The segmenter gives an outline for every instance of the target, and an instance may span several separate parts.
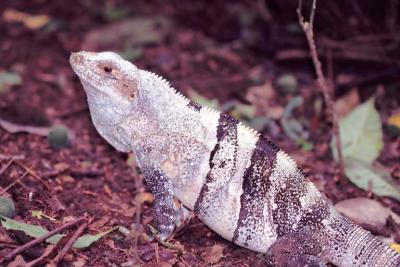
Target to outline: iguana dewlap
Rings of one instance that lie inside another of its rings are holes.
[[[177,211],[173,199],[174,195],[188,208],[194,212],[205,224],[226,239],[236,244],[274,257],[287,256],[282,262],[294,262],[308,264],[331,262],[340,266],[400,266],[400,255],[389,248],[368,232],[350,222],[347,218],[337,213],[311,182],[307,180],[291,158],[253,130],[238,122],[230,116],[192,102],[174,90],[167,81],[153,73],[139,69],[113,52],[94,53],[90,52],[78,52],[71,55],[70,62],[74,71],[79,77],[86,93],[93,122],[100,135],[119,151],[134,153],[145,176],[146,182],[154,195],[154,221],[162,239],[168,238],[174,231]]]

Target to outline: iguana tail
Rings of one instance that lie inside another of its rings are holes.
[[[339,266],[375,266],[379,267],[383,266],[388,267],[400,267],[400,254],[396,252],[383,243],[369,232],[354,224],[347,218],[338,214],[337,219],[332,220],[327,227],[329,228],[327,233],[331,242],[328,241],[329,247],[326,247],[326,253],[329,261]]]

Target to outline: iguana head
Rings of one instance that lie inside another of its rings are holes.
[[[80,51],[82,52],[72,53],[70,57],[70,63],[74,71],[79,77],[87,93],[93,93],[96,91],[121,101],[126,101],[130,102],[135,99],[138,89],[138,82],[139,70],[132,64],[121,57],[117,54],[112,52],[103,52],[97,53]]]
[[[130,117],[135,114],[136,109],[140,75],[138,68],[115,53],[111,52],[103,52],[97,53],[80,51],[82,52],[72,53],[70,57],[70,63],[74,71],[78,76],[82,84],[87,95],[91,116],[94,124],[101,135],[118,150],[125,151],[129,150],[129,141],[125,144],[120,141],[127,138],[122,136],[121,125]]]

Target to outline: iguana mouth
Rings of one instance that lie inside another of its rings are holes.
[[[93,56],[97,53],[93,52],[79,51],[81,52],[71,52],[71,54],[69,60],[72,66],[76,66],[83,63],[84,59],[85,59],[85,55],[92,56]]]
[[[87,76],[88,72],[88,66],[87,62],[91,60],[87,59],[91,56],[95,55],[97,53],[91,52],[79,51],[81,52],[72,52],[69,58],[70,65],[71,65],[75,73],[80,77],[85,73]]]

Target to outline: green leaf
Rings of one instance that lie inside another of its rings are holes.
[[[8,90],[11,86],[16,85],[20,85],[22,82],[22,80],[19,74],[11,72],[0,72],[0,93],[2,93]]]
[[[103,232],[99,233],[95,235],[86,234],[77,239],[73,246],[75,248],[84,248],[88,247],[94,242],[98,240],[104,236],[115,230],[119,228],[119,226],[117,226]]]
[[[162,16],[151,16],[149,17],[137,17],[128,19],[118,22],[109,24],[103,27],[97,28],[86,34],[82,46],[85,50],[103,50],[112,47],[118,50],[141,47],[152,44],[158,44],[171,32],[172,26],[172,22],[169,18]]]
[[[126,60],[131,61],[133,61],[139,58],[143,55],[143,48],[140,47],[136,48],[129,47],[125,49],[117,53]]]
[[[302,139],[305,141],[307,141],[308,134],[301,123],[294,117],[295,109],[300,106],[303,105],[304,100],[302,96],[298,96],[294,97],[289,101],[285,107],[283,114],[280,121],[283,129],[286,135],[291,139],[297,141],[298,139]]]
[[[250,120],[255,117],[255,110],[254,106],[245,104],[243,104],[235,100],[229,100],[220,107],[219,109],[223,112],[229,113],[231,116],[238,120]]]
[[[23,231],[27,235],[34,238],[37,238],[44,235],[48,233],[49,231],[40,226],[32,225],[21,222],[2,216],[0,216],[1,225],[6,229],[9,230]],[[93,235],[87,234],[82,236],[77,239],[73,246],[75,248],[85,248],[89,246],[94,242],[98,240],[102,237],[108,234],[112,231],[118,228],[120,226],[116,226],[106,231]],[[65,235],[61,234],[56,234],[45,241],[49,243],[55,244]]]
[[[126,18],[129,12],[128,12],[127,8],[123,8],[112,6],[106,5],[102,10],[102,14],[105,19],[109,21],[117,21]]]
[[[277,79],[276,84],[279,90],[284,94],[294,94],[297,90],[298,84],[297,80],[295,76],[291,74],[283,74]]]
[[[13,200],[9,198],[4,196],[0,196],[0,215],[11,218],[12,217],[15,215],[15,206]]]
[[[40,226],[32,225],[21,222],[2,216],[0,216],[1,220],[0,220],[3,227],[8,230],[22,231],[27,235],[34,238],[37,238],[44,235],[48,233],[49,231]],[[64,235],[58,234],[57,234],[45,240],[49,243],[56,244],[63,236]]]
[[[242,119],[243,123],[254,129],[258,131],[262,131],[268,124],[272,123],[272,121],[270,118],[266,117],[263,117],[259,116],[261,117],[256,117],[248,119]]]
[[[345,172],[346,176],[350,179],[350,181],[360,188],[366,190],[371,190],[375,194],[381,196],[386,196],[396,198],[394,199],[400,200],[400,188],[391,180],[391,176],[387,171],[374,167],[367,163],[353,158],[345,158]]]
[[[369,164],[364,162],[357,159],[349,158],[345,158],[345,172],[346,176],[350,179],[350,181],[360,188],[366,190],[371,190],[375,194],[381,196],[392,197],[400,201],[400,188],[396,184],[391,178],[390,174],[385,170],[374,167]]]
[[[374,106],[374,100],[372,97],[371,99],[358,106],[344,118],[339,122],[339,132],[341,140],[343,156],[344,158],[349,157],[363,161],[370,164],[378,157],[383,146],[381,120],[379,115]],[[336,142],[332,139],[331,147],[335,160],[338,160],[336,148]]]
[[[310,151],[314,148],[314,144],[312,142],[305,140],[307,139],[302,138],[298,138],[296,141],[296,145],[298,145],[302,150],[306,151]]]

